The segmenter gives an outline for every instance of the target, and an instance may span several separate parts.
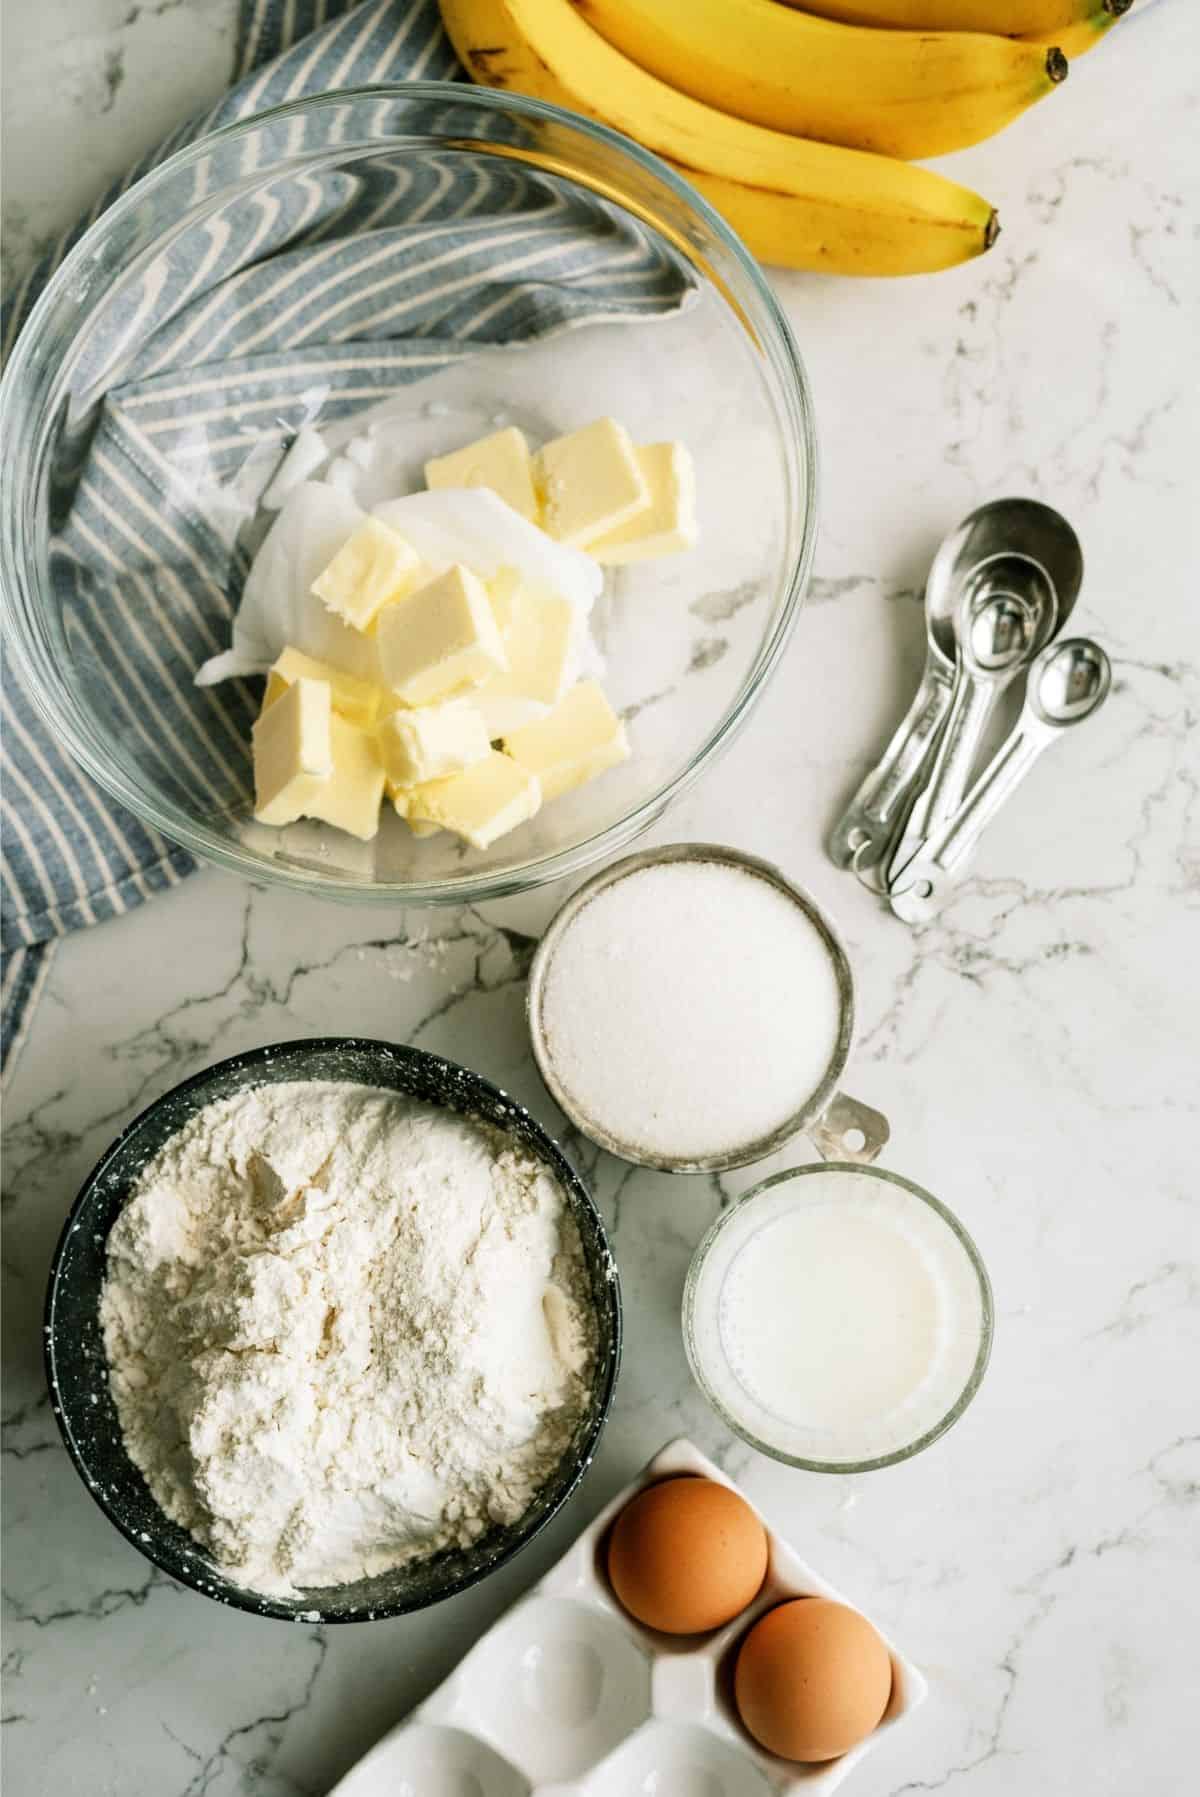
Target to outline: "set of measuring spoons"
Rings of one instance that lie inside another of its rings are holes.
[[[926,661],[916,696],[877,767],[864,780],[833,832],[829,847],[833,861],[879,883],[896,915],[912,923],[936,915],[989,822],[1045,750],[1099,709],[1111,689],[1111,668],[1104,650],[1091,639],[1059,635],[1076,603],[1082,581],[1083,557],[1075,532],[1057,511],[1032,499],[1002,499],[977,509],[943,542],[931,567],[925,590]],[[1024,676],[1024,706],[1013,730],[974,780],[981,744],[1002,693]]]

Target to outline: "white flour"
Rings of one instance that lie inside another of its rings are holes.
[[[577,1230],[559,1186],[541,1165],[485,1126],[387,1092],[348,1084],[317,1082],[267,1085],[216,1103],[197,1115],[149,1164],[111,1234],[101,1312],[113,1390],[128,1450],[164,1510],[207,1545],[224,1571],[242,1585],[274,1594],[341,1583],[477,1537],[490,1524],[516,1522],[559,1461],[586,1402],[595,1336]]]

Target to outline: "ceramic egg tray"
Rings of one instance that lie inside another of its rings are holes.
[[[442,1685],[338,1783],[333,1797],[633,1797],[650,1792],[669,1797],[774,1797],[792,1793],[824,1797],[924,1699],[927,1687],[922,1675],[887,1641],[893,1668],[892,1694],[884,1718],[871,1736],[840,1759],[813,1767],[782,1760],[759,1750],[739,1723],[731,1698],[732,1665],[737,1645],[754,1619],[781,1601],[806,1594],[845,1600],[768,1527],[769,1561],[764,1587],[746,1611],[711,1636],[676,1638],[645,1629],[617,1605],[603,1569],[604,1544],[615,1516],[640,1489],[669,1475],[698,1474],[737,1487],[686,1439],[669,1443],[579,1537],[547,1576],[495,1623]]]

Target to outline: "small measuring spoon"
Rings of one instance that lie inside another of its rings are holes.
[[[1056,592],[1060,626],[1073,607],[1082,581],[1082,554],[1075,533],[1060,513],[1034,499],[1005,498],[989,502],[968,515],[939,546],[925,585],[926,660],[917,693],[879,763],[864,779],[829,839],[829,853],[835,864],[865,870],[882,862],[919,784],[950,707],[957,661],[954,619],[965,589],[980,566],[1008,547],[1024,551],[1044,569]]]
[[[916,800],[887,870],[887,886],[892,889],[909,863],[961,804],[992,709],[1000,694],[1029,664],[1054,633],[1058,620],[1057,594],[1043,567],[1026,555],[1007,553],[991,558],[975,571],[956,616],[958,671],[953,695],[926,786]]]
[[[936,913],[956,873],[977,843],[982,832],[1042,753],[1069,729],[1091,717],[1107,699],[1111,686],[1111,666],[1103,648],[1089,639],[1075,637],[1044,648],[1031,667],[1025,704],[1017,725],[952,818],[904,870],[902,886],[891,890],[892,912],[910,922],[924,921]]]

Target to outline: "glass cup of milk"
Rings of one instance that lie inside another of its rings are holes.
[[[962,1415],[982,1380],[990,1352],[993,1318],[990,1284],[978,1251],[957,1218],[921,1187],[881,1168],[832,1163],[799,1167],[771,1176],[721,1215],[701,1242],[689,1269],[683,1301],[684,1343],[692,1372],[705,1396],[732,1430],[762,1452],[791,1465],[814,1471],[856,1473],[895,1463],[929,1446]]]
[[[680,844],[628,856],[585,883],[550,923],[530,970],[529,1015],[535,1058],[552,1097],[585,1135],[624,1160],[679,1174],[746,1166],[777,1151],[802,1130],[826,1161],[770,1177],[721,1214],[700,1245],[687,1278],[683,1320],[686,1351],[697,1383],[728,1426],[765,1454],[811,1470],[857,1472],[892,1463],[930,1444],[960,1416],[981,1382],[991,1348],[992,1302],[986,1270],[966,1231],[936,1199],[911,1182],[871,1166],[889,1137],[886,1117],[839,1090],[853,1034],[853,981],[839,937],[810,896],[769,863],[716,844]]]

